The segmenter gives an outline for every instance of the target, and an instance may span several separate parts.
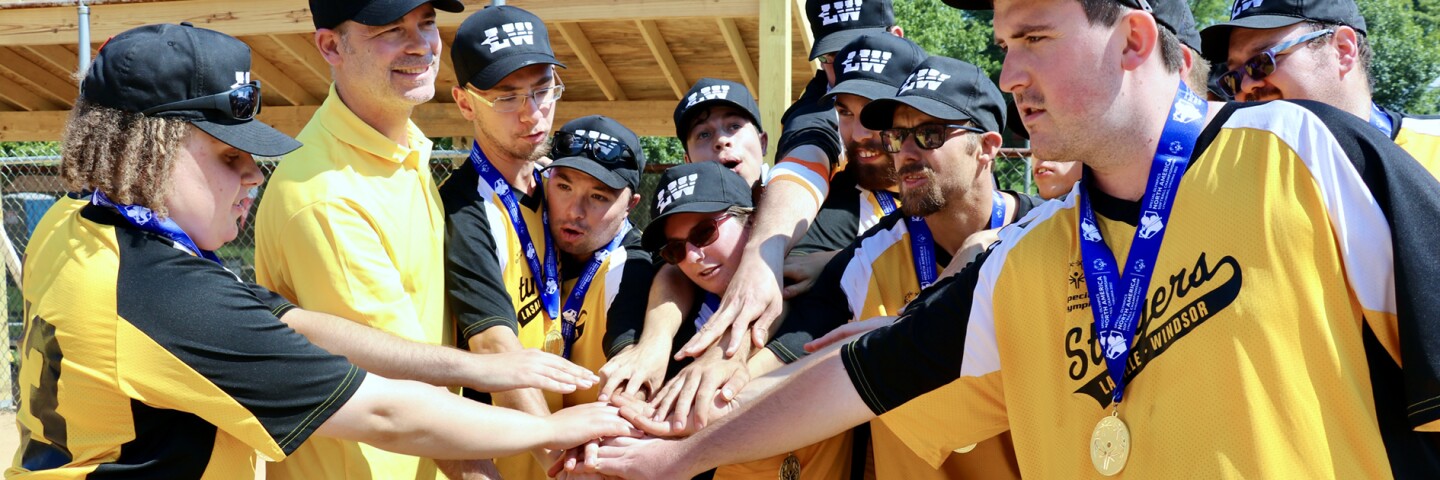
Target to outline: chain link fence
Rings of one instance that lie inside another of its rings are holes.
[[[0,301],[7,306],[5,318],[9,340],[0,371],[0,385],[11,386],[0,391],[0,408],[14,409],[19,385],[15,382],[17,350],[23,327],[23,299],[19,286],[18,267],[22,265],[24,253],[34,228],[49,207],[67,192],[58,172],[60,159],[58,142],[11,142],[0,144],[0,210],[3,214],[4,235],[0,242],[0,255],[4,256],[6,289],[0,292]],[[1004,149],[994,165],[995,178],[1002,189],[1034,194],[1027,149]],[[216,252],[236,274],[249,281],[254,281],[254,222],[248,222],[237,238]],[[463,163],[468,155],[467,151],[437,150],[432,153],[431,170],[438,184],[444,181],[454,166]],[[679,162],[680,158],[653,158],[642,179],[641,196],[646,199],[651,198],[658,182],[659,173]],[[649,223],[649,202],[643,202],[632,214],[632,223],[643,226]],[[261,159],[259,163],[267,178],[278,164],[278,159]]]

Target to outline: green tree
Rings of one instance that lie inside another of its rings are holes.
[[[1437,15],[1440,11],[1440,2],[1433,0],[1361,0],[1359,5],[1368,27],[1368,36],[1374,55],[1371,72],[1374,88],[1374,101],[1381,106],[1417,114],[1432,114],[1440,112],[1440,93],[1430,86],[1440,75],[1440,50],[1434,46],[1440,43],[1440,30],[1437,26]]]

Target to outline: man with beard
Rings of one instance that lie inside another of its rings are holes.
[[[1219,86],[1228,94],[1241,101],[1260,101],[1276,99],[1300,99],[1321,101],[1365,119],[1415,157],[1433,174],[1440,178],[1440,117],[1420,117],[1384,109],[1373,102],[1370,68],[1373,52],[1367,37],[1367,26],[1354,0],[1328,0],[1305,2],[1293,0],[1276,0],[1264,2],[1235,2],[1231,21],[1206,28],[1202,33],[1208,59],[1228,69],[1219,79]]]
[[[994,3],[994,33],[1006,56],[999,84],[1014,95],[1038,155],[1080,161],[1087,169],[1075,195],[1037,207],[1021,224],[1000,231],[1000,242],[976,264],[924,291],[893,324],[826,349],[751,383],[735,403],[737,411],[685,440],[614,440],[586,464],[630,479],[677,478],[712,465],[754,458],[806,444],[880,415],[942,386],[961,388],[965,398],[931,414],[920,448],[930,458],[1008,430],[1013,434],[1022,475],[1033,478],[1176,477],[1436,478],[1435,431],[1440,430],[1440,329],[1440,301],[1429,286],[1440,272],[1433,246],[1440,184],[1404,151],[1356,116],[1318,102],[1208,103],[1186,88],[1176,25],[1192,14],[1180,0],[1000,0]]]
[[[858,116],[862,127],[877,132],[884,149],[894,156],[900,187],[901,206],[833,258],[825,267],[811,290],[794,301],[774,340],[751,363],[770,357],[789,363],[805,355],[803,345],[853,320],[896,315],[951,262],[951,256],[973,232],[999,228],[1022,217],[1043,200],[1027,195],[997,191],[991,174],[1005,122],[1005,103],[998,89],[978,67],[949,57],[931,56],[914,69],[895,94],[870,102]],[[870,423],[877,478],[935,479],[952,478],[1019,478],[1009,435],[996,436],[947,459],[939,470],[929,465],[903,442],[891,425],[917,421],[912,409],[944,408],[956,399],[943,388]],[[846,102],[843,98],[836,104],[844,114]]]
[[[565,89],[554,66],[564,66],[554,58],[545,24],[532,13],[512,6],[490,6],[466,19],[457,30],[451,54],[458,85],[451,92],[464,118],[473,124],[475,140],[467,161],[456,167],[439,192],[445,208],[445,298],[449,312],[454,318],[457,343],[479,353],[499,353],[541,348],[550,353],[563,354],[564,341],[557,328],[562,303],[557,250],[543,210],[542,180],[536,162],[548,154],[555,106]],[[518,389],[489,396],[466,390],[465,396],[536,415],[547,415],[561,406],[562,396],[533,389]],[[535,451],[530,454],[496,459],[504,479],[543,479],[546,466],[561,452]]]

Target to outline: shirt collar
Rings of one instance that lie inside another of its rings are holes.
[[[407,119],[407,146],[400,146],[360,119],[340,98],[333,82],[327,97],[315,114],[320,120],[325,129],[331,133],[336,139],[379,158],[392,162],[414,166],[428,161],[433,144],[411,119]]]

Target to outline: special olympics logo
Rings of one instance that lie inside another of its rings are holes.
[[[1146,211],[1140,221],[1140,226],[1139,237],[1143,239],[1150,239],[1160,232],[1164,227],[1163,222],[1157,213],[1153,211]]]
[[[504,196],[508,194],[510,190],[508,184],[502,179],[498,179],[493,182],[493,188],[497,194]]]
[[[1106,331],[1101,334],[1099,340],[1103,348],[1106,358],[1113,360],[1121,357],[1127,352],[1128,346],[1124,340],[1124,335],[1117,331]]]
[[[1088,219],[1084,219],[1081,224],[1081,233],[1084,240],[1092,242],[1098,242],[1102,241],[1102,237],[1096,225]]]
[[[555,295],[558,291],[558,287],[554,279],[546,279],[546,288],[545,293],[548,295]]]

